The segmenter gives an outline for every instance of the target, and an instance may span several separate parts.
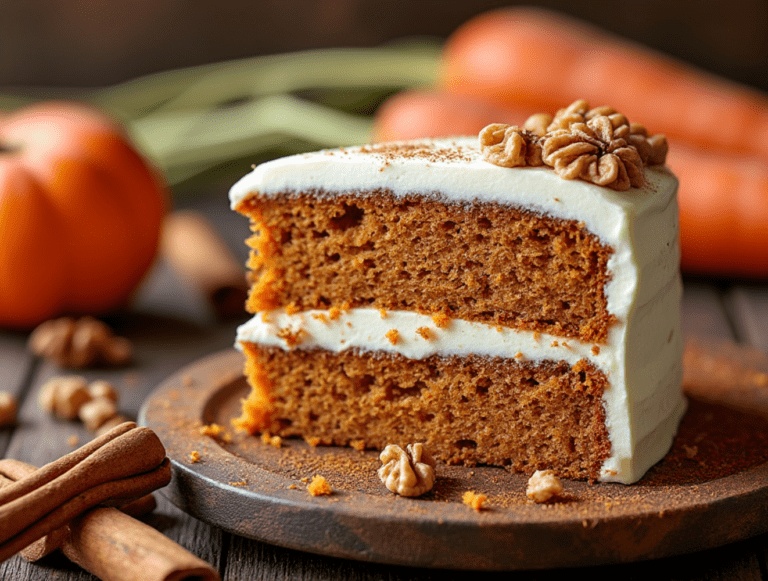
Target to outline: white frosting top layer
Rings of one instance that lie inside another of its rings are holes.
[[[237,340],[286,346],[276,333],[282,328],[303,329],[304,337],[298,348],[320,347],[335,350],[352,347],[396,352],[415,359],[433,354],[475,353],[511,357],[520,353],[528,360],[557,359],[573,363],[585,357],[604,372],[611,383],[604,395],[606,424],[611,442],[611,456],[603,465],[600,480],[629,483],[635,481],[667,452],[685,407],[680,388],[682,342],[679,315],[681,293],[676,195],[677,181],[666,168],[646,168],[646,186],[621,193],[578,180],[565,180],[546,168],[500,168],[482,160],[476,138],[454,138],[316,152],[279,159],[259,166],[233,186],[229,197],[233,208],[251,194],[265,195],[318,190],[319,186],[328,194],[385,190],[397,196],[418,195],[459,203],[477,201],[514,205],[559,218],[580,221],[614,251],[607,265],[612,276],[605,289],[609,312],[618,318],[596,355],[588,345],[572,340],[542,335],[536,340],[533,334],[456,320],[444,329],[437,329],[428,317],[414,313],[392,312],[383,320],[378,312],[359,308],[328,324],[308,313],[289,316],[280,311],[268,313],[264,323],[261,313],[240,328]],[[434,330],[430,342],[414,334],[416,328],[426,326]],[[390,329],[397,329],[401,339],[394,345],[384,336]]]

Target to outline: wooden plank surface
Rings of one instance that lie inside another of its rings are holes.
[[[231,346],[238,321],[216,322],[194,289],[187,288],[162,262],[144,287],[132,313],[109,320],[117,332],[133,340],[136,360],[126,368],[89,370],[82,373],[89,379],[101,378],[111,380],[121,392],[120,411],[134,418],[146,396],[166,377],[196,359]],[[373,580],[402,581],[416,579],[475,579],[478,573],[462,571],[437,571],[356,562],[298,552],[231,535],[188,516],[160,496],[158,509],[145,521],[219,569],[224,580],[252,579]],[[37,362],[26,352],[26,334],[3,331],[0,335],[0,388],[16,394],[21,400],[19,420],[14,429],[0,431],[0,452],[40,466],[72,450],[70,436],[76,436],[80,445],[91,436],[80,424],[53,419],[39,409],[36,398],[41,385],[49,378],[63,371],[51,363]],[[684,334],[740,339],[763,349],[768,348],[768,286],[717,285],[701,280],[686,280],[683,308]],[[571,571],[517,572],[514,578],[524,580],[555,580],[578,572],[590,576],[619,576],[626,580],[654,578],[688,580],[733,579],[763,579],[768,553],[768,534],[706,552],[655,561]],[[17,556],[0,565],[0,578],[12,581],[54,579],[68,581],[96,579],[60,557],[53,555],[32,566]],[[200,205],[241,259],[246,255],[242,241],[247,233],[247,223],[230,213],[223,198],[218,196],[213,203],[206,197]],[[508,579],[509,573],[490,573],[482,576],[487,579]]]

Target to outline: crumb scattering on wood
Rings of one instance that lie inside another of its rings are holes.
[[[201,460],[201,456],[199,452],[200,451],[194,450],[190,452],[190,454],[189,459],[191,463],[197,463]]]
[[[315,475],[309,484],[307,488],[308,492],[313,496],[329,495],[333,494],[333,490],[330,485],[325,478],[319,475]]]
[[[215,423],[204,425],[199,428],[199,433],[204,436],[207,436],[224,443],[232,443],[232,436],[227,432],[226,432],[224,427]]]
[[[261,440],[264,444],[272,446],[276,448],[281,448],[282,442],[282,438],[279,436],[273,436],[268,432],[264,432],[261,436]]]
[[[462,500],[463,504],[469,506],[475,510],[479,512],[487,508],[486,505],[488,500],[486,495],[476,493],[472,490],[464,492]]]

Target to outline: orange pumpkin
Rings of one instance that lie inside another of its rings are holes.
[[[49,102],[35,105],[0,118],[0,327],[28,328],[61,313],[103,314],[124,306],[153,261],[157,250],[160,230],[167,203],[167,194],[159,176],[136,151],[119,125],[103,114],[84,105],[60,102]]]

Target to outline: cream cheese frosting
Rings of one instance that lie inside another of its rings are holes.
[[[438,328],[428,315],[390,310],[385,318],[374,309],[354,309],[331,321],[328,312],[312,311],[289,315],[281,310],[258,313],[238,330],[237,341],[288,347],[277,333],[286,328],[303,335],[297,348],[322,348],[337,351],[349,348],[393,352],[416,359],[435,354],[456,355],[470,353],[533,360],[562,360],[571,364],[585,358],[605,373],[610,385],[603,395],[611,453],[601,469],[600,480],[633,483],[668,451],[686,404],[681,392],[682,350],[679,309],[681,294],[676,194],[677,180],[666,168],[646,168],[646,185],[621,193],[577,180],[564,180],[547,168],[502,168],[483,161],[475,138],[411,141],[399,156],[396,148],[370,146],[315,152],[280,159],[260,165],[233,186],[229,197],[233,208],[254,192],[262,195],[316,190],[319,183],[327,194],[381,190],[397,195],[421,195],[458,203],[476,201],[514,205],[557,218],[577,220],[614,250],[608,264],[611,277],[605,288],[608,309],[617,319],[609,331],[607,342],[598,348],[575,340],[453,319],[446,328]],[[416,333],[416,328],[430,327],[429,341]],[[394,345],[385,336],[394,328],[400,337]]]

